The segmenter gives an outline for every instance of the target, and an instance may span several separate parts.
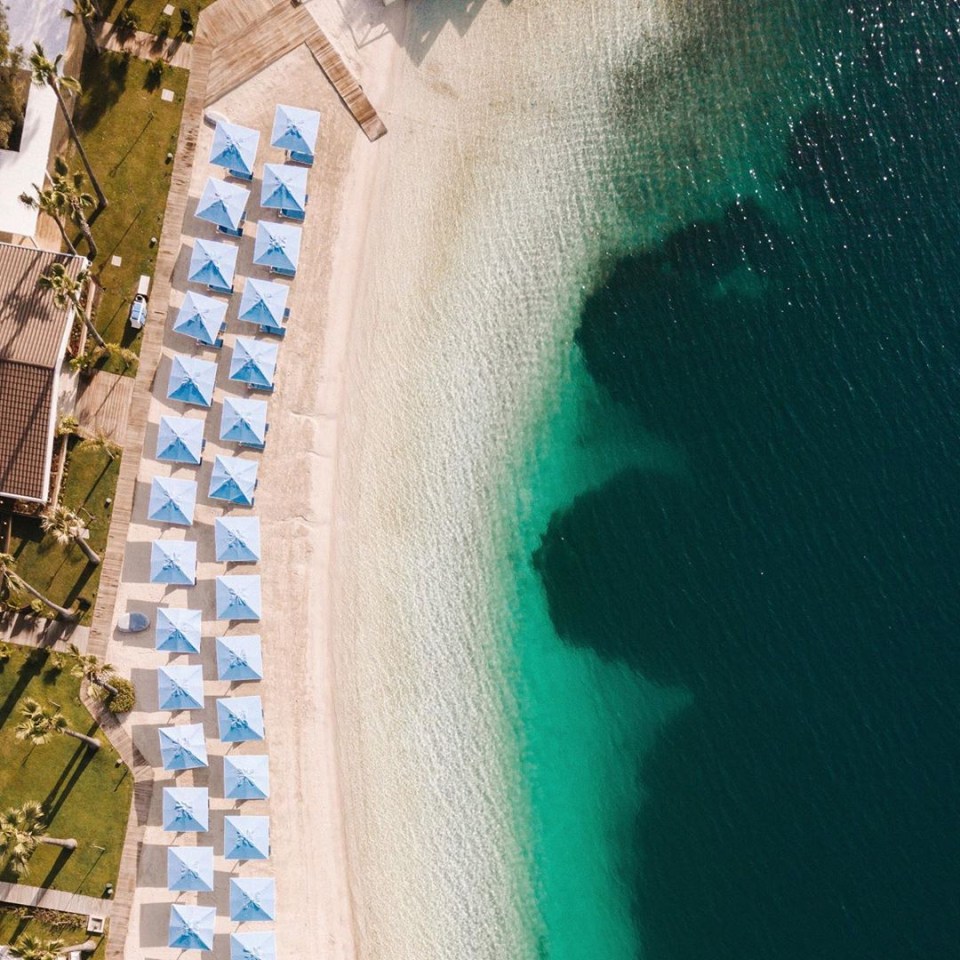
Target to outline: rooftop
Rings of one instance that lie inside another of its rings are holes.
[[[88,262],[80,257],[0,243],[0,497],[44,502],[47,498],[56,418],[57,380],[70,330],[73,310],[56,307],[52,292],[37,289],[37,279],[53,263],[62,262],[75,279]]]

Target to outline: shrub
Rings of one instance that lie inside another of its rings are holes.
[[[164,14],[160,16],[157,22],[157,36],[163,39],[169,37],[172,26],[170,17]]]
[[[118,34],[122,36],[132,36],[139,29],[140,23],[139,17],[135,11],[124,8],[117,17],[115,23],[115,27]]]
[[[165,63],[159,59],[153,61],[147,73],[145,84],[146,89],[153,91],[160,86],[165,72]],[[133,353],[128,350],[127,353]],[[137,355],[133,354],[134,358]]]
[[[136,696],[134,684],[125,678],[112,676],[109,683],[117,689],[117,695],[107,693],[105,700],[107,708],[114,714],[126,713],[133,709],[136,703]]]

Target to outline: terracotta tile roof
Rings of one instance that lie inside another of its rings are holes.
[[[62,261],[71,276],[76,277],[87,263],[83,258],[0,243],[0,496],[44,501],[47,496],[55,426],[54,421],[58,373],[68,332],[69,311],[55,306],[52,294],[37,289],[37,279],[53,263]]]

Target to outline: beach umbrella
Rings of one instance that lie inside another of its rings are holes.
[[[234,933],[230,935],[230,960],[276,960],[276,952],[275,935],[273,931],[263,931],[261,932],[250,932]]]
[[[265,164],[264,169],[261,196],[261,207],[278,209],[285,215],[303,220],[307,199],[307,186],[308,172],[306,168],[280,164]]]
[[[172,904],[170,910],[168,947],[184,950],[190,949],[212,951],[213,947],[216,910],[212,907],[204,907]]]
[[[188,269],[188,279],[193,282],[205,285],[215,290],[228,293],[232,291],[238,248],[234,245],[220,241],[214,241],[199,238],[195,240]]]
[[[213,398],[216,376],[216,363],[185,355],[173,355],[168,385],[167,397],[181,402],[210,408]]]
[[[156,477],[152,480],[148,506],[148,518],[167,523],[188,526],[192,526],[197,494],[197,483],[192,480],[167,477]]]
[[[217,618],[223,620],[240,620],[255,621],[261,618],[261,584],[259,575],[223,575],[216,578],[216,598]]]
[[[242,742],[263,740],[265,735],[261,698],[258,696],[221,698],[217,700],[217,713],[219,733],[221,742]]]
[[[276,907],[275,881],[271,878],[247,877],[230,878],[229,896],[230,919],[235,922],[258,921],[271,921],[275,919]]]
[[[156,455],[159,460],[178,463],[197,464],[201,462],[204,441],[203,440],[203,420],[168,416],[161,416],[159,423]]]
[[[173,330],[205,344],[215,346],[219,344],[225,320],[227,305],[226,301],[188,291],[174,321]]]
[[[155,641],[156,649],[172,653],[199,653],[201,640],[201,611],[181,608],[159,607],[156,612],[156,628]]]
[[[250,195],[249,189],[237,184],[209,176],[200,198],[195,214],[197,218],[213,223],[223,231],[238,235],[242,232],[242,228]]]
[[[188,710],[203,709],[203,700],[204,696],[202,667],[198,665],[169,665],[157,668],[158,700],[160,710]]]
[[[214,499],[225,500],[232,503],[247,505],[252,505],[257,481],[257,461],[227,456],[216,456],[212,470],[209,491],[209,496]]]
[[[207,788],[188,788],[164,787],[162,797],[162,824],[164,830],[172,832],[206,832],[209,828],[209,796]]]
[[[290,276],[295,274],[299,256],[301,240],[301,227],[284,223],[273,223],[261,220],[257,223],[253,262],[258,265],[268,267],[275,272]]]
[[[269,855],[269,818],[265,816],[226,816],[224,822],[224,857],[228,859],[245,860],[267,859]]]
[[[216,654],[219,680],[232,682],[261,680],[263,675],[261,644],[259,635],[233,635],[216,637]]]
[[[226,799],[265,799],[269,797],[269,780],[268,757],[263,755],[224,756],[224,794]]]
[[[209,892],[213,891],[214,873],[213,847],[174,846],[168,848],[167,866],[168,890],[175,891],[194,891]]]
[[[260,559],[260,522],[258,517],[217,517],[215,521],[215,539],[216,561],[221,562],[255,562]]]
[[[202,724],[191,724],[159,728],[159,733],[161,755],[164,769],[169,770],[189,769],[208,766],[206,743]]]
[[[215,128],[210,158],[210,163],[227,169],[230,173],[245,179],[252,178],[253,171],[259,140],[259,131],[220,120]]]
[[[151,542],[150,582],[193,586],[196,582],[196,543],[192,541],[161,540]]]
[[[289,151],[297,162],[312,163],[320,124],[321,117],[319,111],[279,104],[276,108],[271,138],[271,145]]]
[[[290,288],[285,284],[274,281],[249,278],[244,283],[238,314],[239,320],[255,324],[273,330],[282,331],[287,314],[286,305]]]
[[[220,432],[220,439],[252,447],[262,448],[265,443],[267,428],[267,403],[262,400],[224,396]]]
[[[235,340],[230,366],[229,377],[232,381],[244,382],[260,388],[272,389],[274,380],[278,353],[278,344],[274,342],[259,341],[239,336]]]

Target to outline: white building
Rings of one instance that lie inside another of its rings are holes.
[[[0,234],[31,237],[36,233],[38,213],[18,201],[23,192],[32,193],[32,184],[43,186],[44,174],[48,166],[51,144],[58,106],[52,90],[31,85],[25,112],[23,135],[19,151],[0,150]],[[32,53],[34,42],[40,42],[47,56],[52,60],[67,49],[72,21],[61,15],[65,0],[5,0],[12,46],[22,46],[26,58]]]

